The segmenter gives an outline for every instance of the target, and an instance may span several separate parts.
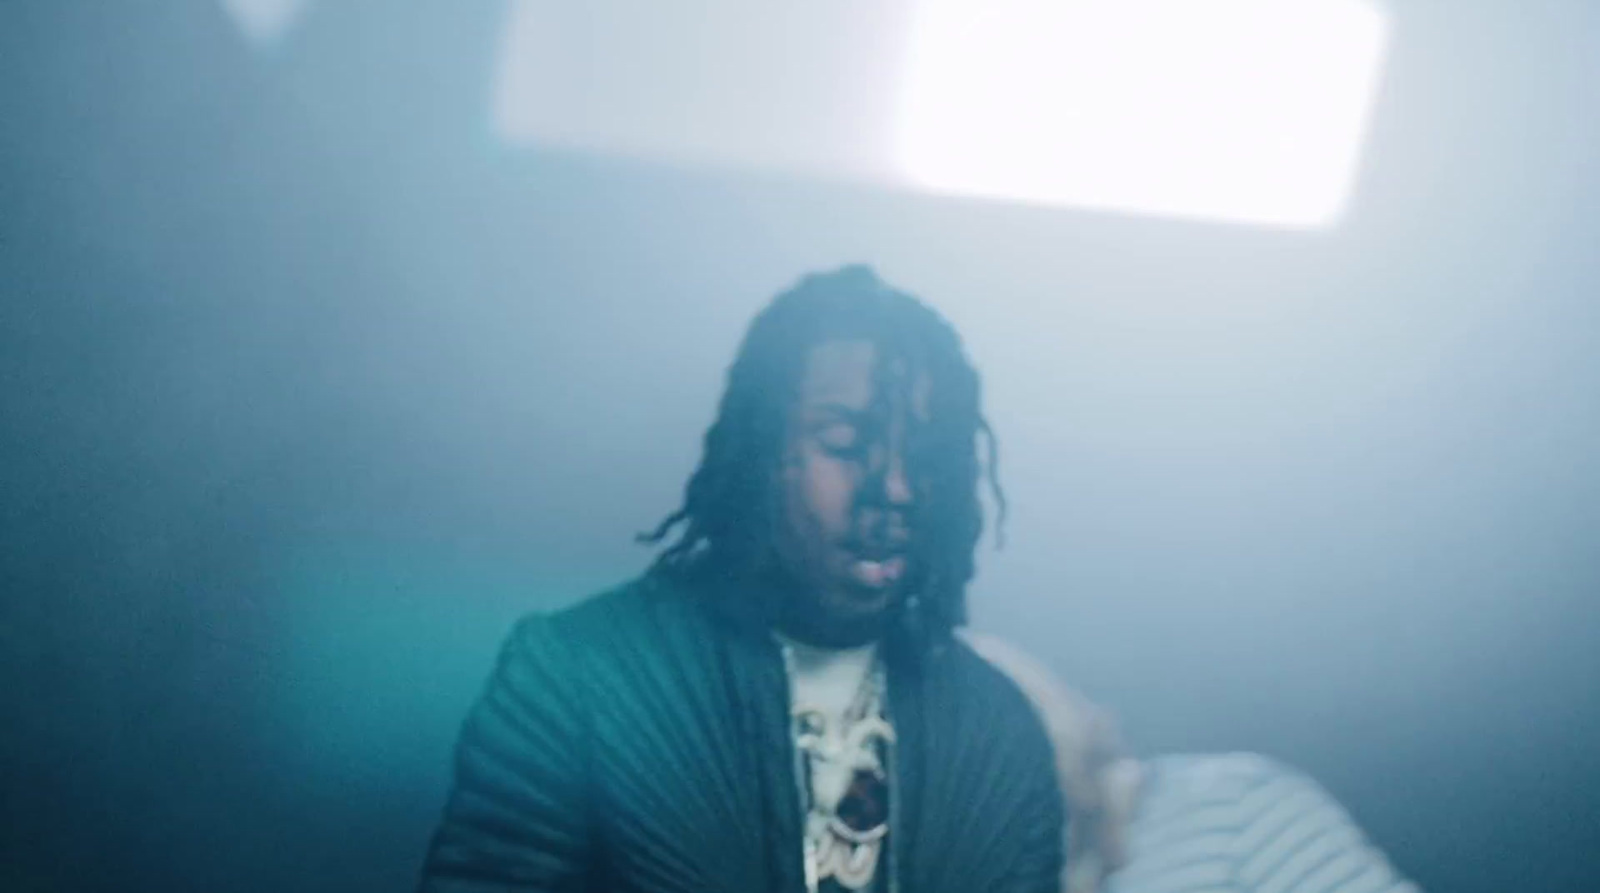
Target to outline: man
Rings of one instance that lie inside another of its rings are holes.
[[[1046,732],[1017,686],[951,635],[964,618],[964,598],[981,529],[979,439],[993,442],[980,410],[978,380],[953,329],[933,310],[858,266],[806,278],[759,313],[743,341],[683,504],[645,539],[665,546],[644,577],[565,611],[519,623],[460,736],[454,787],[425,863],[422,890],[728,891],[734,893],[865,890],[1027,893],[1058,890],[1063,863],[1063,807]]]
[[[1371,846],[1347,812],[1312,778],[1256,754],[1168,756],[1141,762],[1128,757],[1119,748],[1112,723],[1103,711],[1055,679],[1045,666],[996,637],[967,633],[965,639],[976,651],[1019,683],[1039,712],[1055,744],[1060,778],[1074,817],[1070,835],[1071,867],[1065,887],[1073,893],[1414,893],[1417,888],[1396,873],[1382,852]]]

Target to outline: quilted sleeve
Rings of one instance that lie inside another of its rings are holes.
[[[1026,742],[1027,769],[1024,775],[1028,780],[1019,799],[1016,827],[1020,836],[1016,862],[1009,869],[1004,889],[1009,893],[1061,893],[1064,873],[1066,812],[1064,800],[1057,778],[1054,754],[1046,737],[1041,734],[1018,736]]]
[[[586,768],[587,721],[578,694],[581,688],[574,660],[544,617],[530,617],[519,623],[503,647],[491,679],[466,720],[457,745],[452,789],[425,861],[420,888],[423,893],[485,893],[489,891],[578,891],[587,887],[593,847]]]

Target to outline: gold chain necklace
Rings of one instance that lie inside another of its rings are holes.
[[[894,790],[893,767],[894,731],[887,718],[887,690],[881,657],[877,655],[835,728],[825,713],[791,704],[790,715],[796,785],[801,804],[804,869],[807,893],[816,893],[822,880],[831,877],[850,890],[865,890],[871,885],[880,862],[889,862],[889,889],[896,890],[892,853],[887,861],[881,858],[888,833]],[[793,647],[785,641],[781,647],[792,694],[796,673]]]

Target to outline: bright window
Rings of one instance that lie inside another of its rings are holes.
[[[1352,187],[1387,37],[1386,16],[1360,0],[919,0],[902,75],[893,151],[896,169],[918,187],[940,192],[1149,214],[1304,227],[1326,225],[1339,218]]]

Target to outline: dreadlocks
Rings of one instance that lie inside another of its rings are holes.
[[[784,447],[790,410],[810,347],[837,338],[865,338],[877,345],[878,388],[910,388],[911,375],[890,376],[885,371],[898,365],[929,376],[929,423],[906,461],[918,484],[913,516],[916,576],[907,581],[929,627],[947,630],[965,621],[965,589],[974,572],[974,551],[984,524],[977,486],[980,475],[979,437],[986,442],[988,483],[1002,522],[1006,503],[997,478],[995,437],[979,410],[979,376],[967,360],[957,333],[942,316],[913,296],[884,284],[867,266],[849,266],[833,272],[810,275],[772,301],[752,322],[729,373],[716,419],[705,435],[703,458],[688,483],[683,504],[639,540],[651,544],[666,543],[649,572],[655,574],[738,573],[767,559],[773,539],[774,480]]]

